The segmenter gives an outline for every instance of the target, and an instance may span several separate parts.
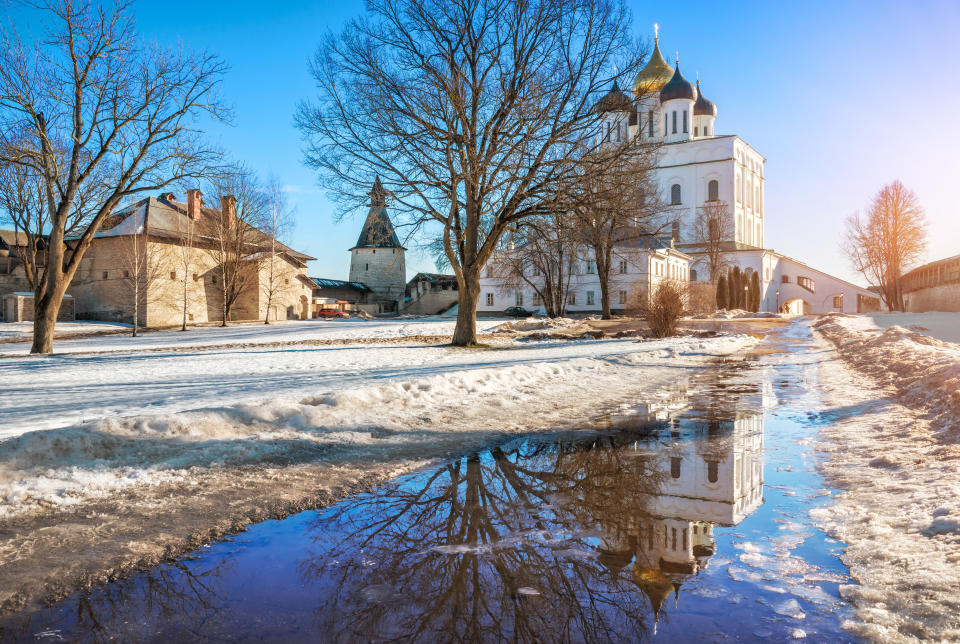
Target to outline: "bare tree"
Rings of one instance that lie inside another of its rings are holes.
[[[234,306],[241,297],[259,288],[259,274],[261,266],[266,263],[266,239],[260,229],[269,218],[270,201],[267,193],[251,170],[243,166],[237,166],[212,181],[212,188],[219,197],[220,209],[219,216],[206,216],[201,219],[200,232],[219,273],[218,288],[220,302],[221,326],[226,326]]]
[[[510,241],[492,257],[488,266],[489,273],[499,281],[503,291],[517,291],[529,286],[541,301],[548,317],[558,317],[565,314],[572,278],[578,272],[577,267],[580,254],[578,245],[574,237],[570,217],[556,212],[544,212],[535,216],[525,218],[516,232],[510,233]]]
[[[694,221],[692,241],[696,248],[696,253],[704,258],[709,275],[710,283],[715,289],[720,277],[728,266],[725,243],[734,238],[733,221],[729,214],[728,204],[724,201],[713,200],[698,208]]]
[[[576,179],[571,155],[597,134],[598,116],[593,108],[600,92],[608,88],[617,65],[623,78],[633,77],[644,52],[629,36],[630,14],[621,0],[534,0],[530,2],[504,2],[496,0],[371,0],[367,5],[368,16],[351,22],[340,37],[329,36],[317,51],[310,69],[320,91],[317,100],[300,104],[295,121],[306,139],[306,158],[345,209],[359,206],[376,172],[394,197],[394,206],[414,227],[431,224],[458,279],[459,305],[453,345],[475,344],[480,272],[500,242],[502,234],[533,213],[538,204]]]
[[[891,311],[905,311],[901,281],[901,276],[910,265],[920,260],[926,248],[926,221],[924,211],[915,194],[898,180],[881,188],[874,197],[865,217],[857,213],[848,218],[842,247],[856,270],[862,274],[871,285],[878,287],[883,301]]]
[[[43,184],[40,176],[27,167],[0,163],[0,207],[6,220],[12,224],[17,237],[23,239],[24,244],[18,248],[18,258],[23,265],[26,280],[32,290],[36,289],[36,270],[44,265],[44,251],[43,232],[47,222]]]
[[[41,178],[49,235],[47,263],[36,277],[33,353],[51,353],[56,319],[62,299],[82,259],[103,222],[126,196],[154,190],[187,177],[203,175],[206,167],[216,162],[216,154],[201,143],[195,125],[198,115],[226,116],[216,94],[227,66],[215,56],[163,49],[137,39],[128,4],[109,6],[87,0],[39,0],[34,9],[47,21],[24,41],[11,21],[0,33],[0,165],[27,168]],[[70,237],[69,254],[64,239]]]
[[[261,287],[261,294],[265,299],[266,308],[264,323],[269,324],[271,311],[274,299],[289,287],[280,280],[277,274],[277,263],[280,259],[279,252],[279,241],[287,236],[293,224],[293,214],[288,205],[280,183],[276,178],[271,178],[268,182],[265,190],[267,203],[267,216],[264,220],[262,230],[269,238],[269,246],[265,249],[266,257],[265,269],[266,273],[266,278]]]
[[[575,235],[579,242],[590,251],[600,286],[602,319],[611,319],[610,293],[615,249],[622,244],[660,234],[669,222],[669,218],[662,216],[668,211],[661,199],[655,174],[659,145],[651,142],[642,142],[637,138],[628,143],[617,163],[595,162],[592,155],[587,155],[580,163],[583,173],[580,181],[570,193],[570,202],[567,207]]]
[[[177,217],[177,238],[176,253],[182,273],[182,291],[180,305],[182,316],[181,330],[186,332],[190,306],[195,298],[190,287],[191,275],[194,259],[196,228],[193,218]]]
[[[135,211],[130,217],[130,232],[121,236],[121,259],[123,274],[123,284],[131,299],[133,323],[132,336],[137,337],[140,324],[141,306],[146,317],[149,305],[162,299],[164,291],[158,287],[164,270],[160,245],[150,242],[143,221],[138,219]]]

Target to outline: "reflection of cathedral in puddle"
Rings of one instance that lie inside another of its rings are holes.
[[[715,525],[735,526],[762,504],[763,415],[758,413],[741,413],[733,420],[724,421],[694,422],[687,426],[670,423],[662,430],[635,444],[633,448],[643,461],[647,474],[655,475],[662,481],[657,494],[651,495],[645,506],[630,517],[626,530],[604,535],[600,560],[616,574],[632,563],[632,579],[649,596],[655,616],[655,629],[663,603],[672,592],[678,601],[681,583],[706,566],[715,549],[713,530]]]

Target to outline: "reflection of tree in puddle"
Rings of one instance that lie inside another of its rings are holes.
[[[30,639],[76,640],[100,642],[154,640],[162,633],[173,639],[188,639],[197,634],[192,625],[203,624],[208,629],[217,630],[217,621],[223,620],[218,593],[221,579],[232,567],[231,559],[214,559],[211,566],[202,566],[188,560],[166,564],[133,577],[105,585],[62,602],[52,609],[19,619],[13,618],[0,625],[0,641],[25,639],[34,634]]]
[[[321,518],[314,527],[316,554],[300,563],[302,576],[307,585],[322,579],[336,587],[316,610],[317,628],[347,640],[379,637],[423,640],[450,639],[586,640],[635,639],[651,628],[647,598],[657,624],[665,599],[705,565],[714,552],[713,525],[735,525],[762,503],[762,416],[753,413],[732,420],[638,421],[636,416],[607,418],[611,431],[520,441],[457,461],[440,470],[378,491]]]

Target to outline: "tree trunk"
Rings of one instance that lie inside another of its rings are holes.
[[[453,346],[472,346],[477,344],[476,329],[476,315],[477,305],[480,294],[479,271],[469,271],[465,268],[462,273],[464,283],[460,285],[458,301],[458,315],[452,341]]]
[[[601,296],[601,319],[608,320],[612,318],[610,304],[609,281],[609,261],[604,268],[599,261],[596,264],[598,276],[600,284]]]
[[[34,293],[34,322],[33,341],[30,354],[51,354],[52,350],[55,327],[62,300],[62,291],[56,287],[57,281],[62,281],[62,276],[57,274],[54,268],[50,267],[48,277],[48,285],[44,293]]]

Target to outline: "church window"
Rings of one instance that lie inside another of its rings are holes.
[[[627,300],[627,291],[623,290],[619,291],[618,299],[618,303],[621,305],[625,305]]]
[[[842,295],[840,296],[834,296],[833,299],[833,308],[840,309],[842,309],[843,303],[843,299]]]
[[[595,291],[587,291],[586,294],[586,304],[589,306],[595,305]]]
[[[516,306],[523,306],[523,293],[519,291],[515,293],[515,302]]]
[[[718,180],[713,179],[708,182],[708,194],[707,201],[717,201],[719,198],[718,194],[719,192],[719,185]]]
[[[790,279],[788,275],[782,275],[781,279],[782,283],[790,283]]]
[[[673,111],[672,114],[672,133],[677,133],[677,111]]]
[[[369,269],[369,264],[367,264],[369,263],[365,264],[365,271],[368,271]]]
[[[534,306],[538,306],[542,305],[542,299],[540,294],[535,292],[533,295],[533,304]]]
[[[679,205],[682,203],[681,198],[681,188],[680,184],[673,184],[671,187],[671,205]]]
[[[124,272],[124,278],[129,278],[130,276],[130,272],[126,270]]]
[[[199,275],[196,273],[194,273],[192,277],[193,281],[195,281],[195,282],[199,280]]]
[[[686,133],[688,132],[688,111],[684,109],[683,114],[683,132]]]
[[[677,550],[677,532],[676,528],[671,528],[671,549],[675,551]]]
[[[697,281],[698,277],[697,271],[695,269],[691,269],[690,272],[690,281]]]
[[[486,296],[486,305],[489,306],[493,306],[494,302],[494,297],[493,293],[487,293]]]
[[[654,111],[649,111],[648,114],[648,133],[651,138],[654,136]]]
[[[592,260],[586,260],[586,274],[595,274],[596,270],[596,263]]]
[[[685,552],[686,551],[688,546],[688,531],[685,527],[682,532],[682,538],[683,540],[682,544],[682,548]]]
[[[627,264],[627,260],[623,259],[621,259],[619,263],[619,272],[622,274],[626,274],[628,268]]]
[[[707,478],[710,483],[716,483],[718,479],[718,463],[714,461],[708,461],[707,464]]]
[[[570,292],[568,298],[568,303],[571,305],[576,305],[576,295],[574,292]]]
[[[694,128],[694,135],[695,137],[699,136],[699,129],[696,125]]]
[[[621,124],[618,122],[615,127],[616,135],[616,141],[619,142],[621,141]]]
[[[606,130],[605,141],[609,143],[611,136],[611,125],[608,121],[606,124]]]
[[[177,279],[175,271],[171,271],[170,274],[170,278],[171,280],[175,280]]]
[[[673,457],[670,459],[671,477],[675,479],[680,478],[681,472],[681,464],[682,460],[681,457]]]

